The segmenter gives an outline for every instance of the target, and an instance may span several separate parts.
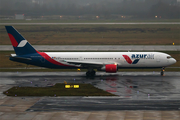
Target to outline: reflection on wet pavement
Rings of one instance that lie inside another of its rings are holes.
[[[161,76],[160,77],[159,72],[121,72],[114,74],[108,74],[101,72],[97,72],[97,73],[96,77],[92,78],[86,78],[84,73],[82,72],[59,72],[53,73],[49,72],[45,73],[23,73],[18,72],[20,73],[7,73],[10,75],[6,76],[1,75],[1,78],[8,83],[8,81],[12,84],[11,82],[14,81],[14,85],[22,86],[43,87],[53,85],[56,83],[62,83],[65,81],[69,83],[89,83],[95,86],[108,92],[110,92],[121,97],[121,98],[142,99],[180,99],[180,77],[179,72],[166,72],[166,76]]]

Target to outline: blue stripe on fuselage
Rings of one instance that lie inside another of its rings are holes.
[[[61,68],[65,69],[69,68],[68,69],[74,68],[76,67],[72,67],[68,66],[70,67],[64,66],[56,65],[52,63],[45,59],[43,58],[45,57],[43,57],[37,53],[33,53],[35,54],[31,54],[25,55],[17,56],[15,57],[28,58],[32,59],[30,60],[25,60],[17,59],[13,57],[10,57],[10,60],[23,63],[37,66],[42,67],[50,68],[55,69]]]

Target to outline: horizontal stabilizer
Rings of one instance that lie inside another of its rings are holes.
[[[17,60],[29,60],[27,61],[33,60],[31,58],[27,58],[19,57],[10,57]]]

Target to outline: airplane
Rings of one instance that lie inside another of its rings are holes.
[[[136,69],[161,68],[161,75],[164,75],[164,68],[173,64],[177,61],[169,55],[165,53],[159,52],[40,52],[33,47],[31,45],[13,26],[5,26],[6,29],[11,42],[13,47],[16,54],[11,54],[10,58],[8,58],[12,61],[28,64],[37,66],[42,67],[54,69],[87,69],[86,76],[88,77],[95,76],[96,73],[94,69],[97,69],[97,71],[103,71],[107,73],[115,73],[120,69]]]

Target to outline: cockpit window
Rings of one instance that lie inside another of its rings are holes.
[[[171,56],[167,56],[167,59],[173,58]]]

